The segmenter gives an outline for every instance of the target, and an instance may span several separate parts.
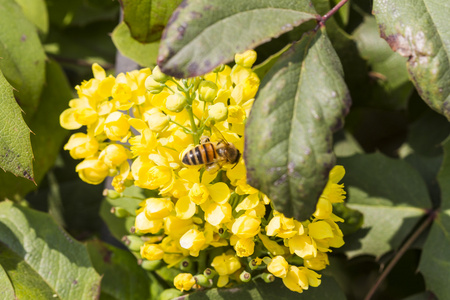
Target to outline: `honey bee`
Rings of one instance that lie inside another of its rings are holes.
[[[218,171],[223,165],[227,163],[236,165],[239,161],[241,154],[239,150],[231,143],[230,143],[225,140],[221,140],[217,142],[211,142],[208,137],[202,137],[200,144],[186,152],[182,159],[183,164],[188,166],[201,165],[205,165],[206,170],[211,173]]]

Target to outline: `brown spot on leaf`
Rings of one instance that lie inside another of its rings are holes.
[[[21,41],[24,42],[27,40],[27,37],[24,33],[21,37]]]

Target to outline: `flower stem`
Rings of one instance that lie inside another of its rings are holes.
[[[340,2],[324,15],[317,18],[318,23],[314,31],[316,31],[321,27],[325,26],[325,22],[332,16],[344,5],[349,1],[347,0],[341,0]]]
[[[191,125],[193,138],[194,139],[194,143],[195,145],[199,144],[199,140],[200,141],[196,123],[195,122],[194,116],[191,105],[187,105],[186,108],[186,110],[188,113]]]
[[[420,235],[432,222],[435,218],[437,214],[436,210],[431,210],[428,216],[425,220],[420,226],[409,238],[405,243],[394,256],[393,258],[386,267],[380,275],[375,283],[371,288],[364,299],[365,300],[370,300],[373,296],[380,285],[403,255]]]

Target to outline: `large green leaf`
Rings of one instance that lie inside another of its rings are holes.
[[[188,77],[200,75],[208,72],[218,65],[231,61],[235,53],[254,48],[282,34],[307,21],[316,19],[316,12],[309,1],[293,1],[285,0],[273,1],[269,0],[251,1],[236,1],[232,2],[216,0],[195,0],[193,1],[186,1],[175,11],[166,28],[162,38],[158,59],[158,63],[164,72],[176,77]]]
[[[135,257],[128,251],[122,250],[97,240],[94,240],[87,243],[87,248],[92,262],[97,272],[103,277],[101,288],[102,296],[106,294],[112,299],[149,299],[150,290],[149,281],[145,271],[138,265]]]
[[[48,14],[46,4],[44,0],[15,0],[21,7],[24,13],[28,20],[32,22],[38,29],[38,30],[44,34],[47,34],[49,25]]]
[[[142,43],[149,43],[157,41],[161,38],[162,32],[173,12],[182,1],[183,0],[173,0],[169,1],[165,0],[121,0],[124,14],[124,21],[130,29],[131,35],[132,37]]]
[[[450,287],[448,283],[448,278],[450,278],[450,189],[450,139],[447,139],[444,144],[444,160],[440,171],[438,175],[438,181],[441,188],[441,195],[442,197],[441,208],[433,224],[423,249],[419,269],[423,274],[426,282],[427,288],[433,292],[440,299],[446,299],[450,293]]]
[[[30,140],[30,131],[22,117],[22,112],[15,100],[13,94],[13,89],[5,78],[0,69],[0,99],[1,103],[0,110],[0,168],[6,171],[10,172],[16,176],[20,176],[28,179],[34,181],[34,177],[32,163],[32,157],[33,157]],[[6,175],[1,173],[1,175]]]
[[[351,101],[343,77],[341,65],[324,31],[306,34],[299,43],[295,45],[282,56],[263,80],[247,124],[245,158],[247,169],[247,179],[250,184],[267,194],[275,204],[275,208],[288,216],[294,216],[302,220],[307,218],[314,212],[316,202],[326,183],[329,171],[335,163],[335,157],[332,151],[332,133],[341,127]]]
[[[374,17],[366,16],[363,23],[353,32],[361,56],[366,59],[371,68],[370,76],[378,83],[370,95],[375,101],[379,102],[378,107],[382,106],[386,108],[401,109],[405,109],[410,95],[414,87],[409,80],[408,74],[405,63],[406,59],[399,54],[393,51],[386,42],[379,37],[378,27]]]
[[[56,62],[49,60],[46,66],[46,84],[42,93],[41,99],[35,113],[31,116],[25,116],[30,128],[34,134],[31,135],[31,143],[34,153],[34,163],[35,181],[39,184],[42,180],[49,169],[54,163],[63,142],[68,132],[59,125],[59,116],[63,110],[67,108],[66,104],[72,97],[71,88],[62,69]],[[0,173],[0,199],[5,197],[12,198],[16,194],[23,195],[36,188],[35,184],[27,181],[18,179],[10,174],[4,174]],[[15,113],[14,118],[9,116],[8,123],[20,116],[20,111]],[[17,139],[17,132],[15,132],[14,138]]]
[[[450,120],[450,72],[450,26],[448,19],[450,12],[450,3],[446,0],[417,0],[412,3],[408,0],[375,0],[373,10],[379,26],[381,35],[388,43],[392,49],[408,59],[407,66],[411,78],[420,95],[430,107],[444,115]]]
[[[351,157],[339,159],[338,163],[343,165],[347,171],[343,181],[348,191],[348,206],[359,211],[364,214],[364,223],[361,229],[354,234],[345,237],[346,244],[342,249],[351,257],[361,254],[370,254],[378,257],[386,252],[398,248],[430,207],[431,203],[425,183],[417,171],[404,161],[389,158],[379,153],[374,154],[358,155]]]
[[[13,87],[18,91],[14,94],[25,113],[31,116],[38,105],[45,79],[45,55],[34,25],[26,18],[19,5],[13,0],[0,0],[0,34],[0,69]]]
[[[450,276],[450,210],[448,209],[441,212],[436,219],[435,219],[430,232],[424,245],[419,268],[425,279],[427,289],[431,291],[440,299],[447,299],[450,294],[450,286],[448,280]]]
[[[8,274],[4,268],[3,268],[0,263],[0,295],[6,299],[13,299],[14,297],[14,288],[8,276]]]
[[[220,300],[224,299],[245,300],[251,299],[254,300],[269,300],[273,299],[286,300],[296,299],[321,300],[325,299],[342,300],[347,299],[336,282],[333,278],[324,276],[321,285],[318,287],[312,287],[300,294],[296,292],[293,292],[286,288],[280,279],[278,279],[272,283],[266,283],[261,280],[257,280],[226,289],[221,289],[215,288],[197,292],[176,298],[178,300]]]
[[[9,201],[0,202],[0,240],[2,244],[1,264],[8,274],[15,291],[16,297],[22,299],[26,298],[33,299],[97,299],[100,286],[100,277],[91,265],[86,248],[66,234],[48,215],[26,208],[14,205]]]
[[[130,31],[128,27],[125,23],[120,23],[114,30],[112,34],[112,40],[119,51],[125,56],[133,60],[142,66],[150,67],[155,66],[158,53],[159,42],[155,42],[147,44],[143,44],[137,41],[131,36]]]

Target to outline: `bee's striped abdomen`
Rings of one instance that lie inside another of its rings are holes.
[[[216,157],[216,154],[213,143],[206,143],[197,146],[186,153],[183,158],[182,161],[185,165],[195,165],[208,164],[213,162]]]

